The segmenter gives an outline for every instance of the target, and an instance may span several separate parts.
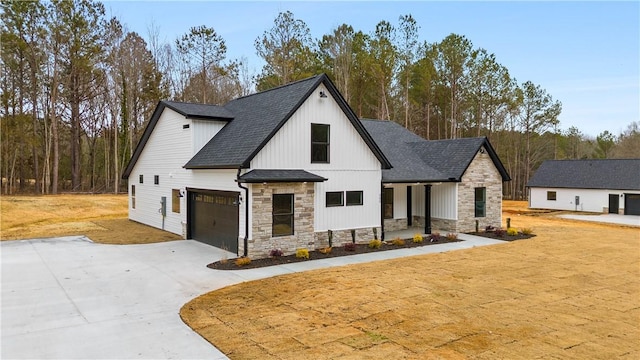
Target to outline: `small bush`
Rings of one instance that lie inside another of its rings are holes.
[[[354,243],[345,243],[344,246],[344,250],[347,251],[355,251],[356,249],[356,244]]]
[[[446,237],[448,241],[453,241],[457,240],[458,237],[457,234],[453,233],[448,233]]]
[[[498,237],[503,237],[506,233],[507,232],[503,229],[496,229],[495,231],[495,235]]]
[[[332,247],[324,247],[326,248],[322,248],[318,250],[319,252],[323,254],[327,254],[331,253],[332,249]]]
[[[429,241],[432,242],[437,242],[439,241],[441,236],[440,235],[438,232],[434,232],[430,235],[429,236]]]
[[[368,247],[374,249],[379,249],[381,246],[383,241],[375,239],[370,241],[369,240]]]
[[[283,256],[283,251],[279,249],[274,249],[270,251],[269,256],[272,257],[279,257]]]
[[[497,229],[493,226],[489,225],[485,227],[485,232],[492,232],[496,230]]]
[[[518,235],[518,230],[515,228],[508,228],[507,231],[507,235],[512,236],[514,236]]]
[[[420,234],[415,234],[412,239],[412,242],[415,243],[422,243],[423,241],[424,240],[422,235]]]
[[[296,255],[295,253],[296,258],[300,258],[309,259],[309,253],[308,249],[304,248],[302,248],[296,250]]]
[[[523,235],[531,235],[533,234],[533,230],[530,228],[523,228],[521,231]]]
[[[246,265],[250,264],[251,263],[251,259],[247,257],[240,257],[235,260],[235,264],[240,267]]]

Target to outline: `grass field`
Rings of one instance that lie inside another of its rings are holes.
[[[232,359],[537,359],[640,359],[640,231],[636,228],[580,222],[555,218],[547,212],[529,211],[524,202],[508,202],[504,202],[504,217],[511,217],[511,226],[532,228],[538,237],[528,240],[446,253],[420,256],[299,273],[240,284],[206,294],[191,301],[182,308],[181,315],[185,322]]]
[[[138,244],[174,240],[182,238],[177,235],[131,221],[127,217],[127,195],[74,195],[20,196],[1,196],[0,201],[0,240],[9,240],[74,235],[85,235],[95,242],[111,244]]]

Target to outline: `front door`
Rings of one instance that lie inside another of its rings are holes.
[[[618,214],[619,210],[619,195],[617,194],[609,194],[609,210],[608,212],[612,214]]]

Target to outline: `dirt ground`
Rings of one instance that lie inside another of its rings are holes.
[[[305,272],[240,284],[206,294],[191,301],[182,308],[181,315],[185,322],[232,359],[526,359],[636,359],[640,357],[640,232],[637,228],[589,223],[555,218],[549,213],[527,210],[524,202],[504,202],[504,218],[510,217],[513,228],[533,228],[536,238],[486,247]]]
[[[181,239],[180,236],[128,220],[127,215],[127,195],[83,195],[73,194],[71,195],[22,196],[1,196],[0,201],[0,240],[8,240],[75,235],[85,235],[95,242],[110,244],[141,244]]]

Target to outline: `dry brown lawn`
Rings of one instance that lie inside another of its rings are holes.
[[[139,244],[175,240],[182,238],[177,235],[128,220],[127,215],[127,195],[68,195],[22,196],[1,196],[0,201],[0,240],[7,240],[37,238],[45,238],[57,236],[84,235],[96,242],[110,244]]]
[[[504,215],[511,218],[513,228],[533,228],[536,238],[492,246],[299,273],[236,285],[206,294],[191,301],[182,308],[181,315],[185,322],[232,359],[537,359],[639,359],[640,353],[640,231],[636,228],[580,222],[554,218],[541,212],[526,210],[526,202],[505,202]]]

